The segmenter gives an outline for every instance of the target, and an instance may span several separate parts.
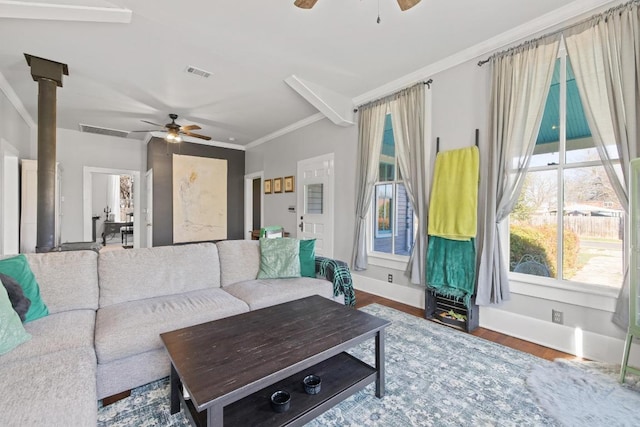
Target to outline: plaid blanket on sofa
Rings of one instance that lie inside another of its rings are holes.
[[[348,266],[345,262],[324,257],[315,256],[316,274],[325,278],[333,283],[334,297],[342,294],[344,295],[345,305],[355,307],[356,300],[350,271]]]

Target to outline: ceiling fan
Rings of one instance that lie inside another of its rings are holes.
[[[318,0],[295,0],[294,5],[300,8],[305,9],[311,9],[315,4]],[[411,8],[420,2],[420,0],[397,0],[401,10],[405,11]]]
[[[141,121],[164,129],[157,130],[159,129],[136,131],[131,132],[149,132],[160,131],[167,132],[167,136],[164,138],[169,142],[175,142],[177,143],[182,141],[182,135],[198,138],[205,140],[211,140],[211,137],[191,132],[193,130],[202,129],[196,124],[181,126],[174,121],[178,118],[178,115],[173,113],[168,115],[172,122],[164,125],[159,124],[145,120],[141,120]]]

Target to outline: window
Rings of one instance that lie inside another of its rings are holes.
[[[374,188],[371,218],[372,218],[372,249],[375,253],[409,256],[414,241],[415,219],[405,188],[402,182],[396,158],[391,115],[387,114],[385,121],[385,125],[379,165],[379,176]]]
[[[519,199],[510,216],[510,270],[519,273],[550,277],[559,280],[620,288],[623,278],[622,240],[624,211],[610,183],[597,151],[587,123],[569,58],[562,50],[557,60],[536,144]],[[616,153],[615,141],[606,141],[608,153]]]

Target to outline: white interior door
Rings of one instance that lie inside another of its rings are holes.
[[[316,255],[328,257],[333,257],[334,213],[334,154],[326,155],[299,161],[297,167],[297,180],[298,184],[297,199],[297,209],[299,220],[297,235],[299,239],[316,239]]]
[[[146,172],[146,212],[145,216],[146,234],[146,247],[148,248],[153,247],[153,180],[153,170],[151,169]]]
[[[2,173],[0,177],[1,186],[0,203],[2,216],[0,218],[1,229],[0,230],[1,243],[0,248],[0,254],[17,254],[19,250],[19,162],[16,150],[6,142],[2,141],[0,151],[2,154]]]

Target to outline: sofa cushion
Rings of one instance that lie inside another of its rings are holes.
[[[0,355],[7,353],[30,339],[30,335],[26,332],[18,315],[13,308],[8,296],[7,292],[4,286],[0,283]]]
[[[96,389],[96,363],[95,354],[91,348],[84,348],[52,353],[36,358],[0,364],[0,377],[2,381],[3,395],[0,401],[0,418],[2,426],[95,426],[97,418]]]
[[[232,295],[246,302],[252,310],[258,309],[302,298],[313,295],[320,295],[328,298],[333,299],[333,286],[331,282],[321,279],[301,277],[300,278],[278,279],[258,279],[235,283],[224,288],[228,292]]]
[[[159,334],[181,328],[249,311],[248,305],[219,288],[210,288],[180,294],[127,302],[100,308],[97,313],[95,337],[96,351],[99,363],[107,363],[114,360],[163,347]]]
[[[97,264],[98,254],[93,251],[65,251],[35,254],[26,254],[30,266],[40,286],[40,291],[43,299],[46,303],[50,313],[55,313],[72,310],[83,309],[97,310],[98,304],[98,279]]]
[[[18,360],[25,360],[29,358],[35,358],[42,355],[77,348],[88,348],[93,351],[95,320],[95,310],[75,310],[67,312],[58,313],[24,324],[26,330],[33,338],[1,358],[1,363],[7,363]]]
[[[306,240],[300,240],[300,245],[299,252],[301,275],[303,277],[309,277],[314,278],[316,277],[315,262],[315,245],[316,239],[310,239]]]
[[[253,240],[226,240],[217,243],[220,261],[221,279],[221,284],[223,287],[238,282],[247,280],[256,279],[260,266],[260,250],[259,241]]]
[[[32,302],[26,297],[22,288],[17,281],[10,276],[0,273],[0,281],[6,291],[12,307],[18,315],[21,321],[24,322],[29,308]]]
[[[25,322],[32,321],[49,314],[48,308],[43,301],[40,295],[40,290],[38,284],[25,255],[22,254],[17,256],[0,260],[0,272],[8,275],[12,277],[19,283],[27,297],[32,302],[25,317]]]
[[[98,271],[100,283],[100,307],[143,299],[176,294],[203,289],[220,287],[220,270],[216,245],[212,243],[146,248],[100,253],[98,263]]]
[[[260,268],[257,279],[268,279],[300,277],[299,240],[290,238],[264,238],[260,240]]]

